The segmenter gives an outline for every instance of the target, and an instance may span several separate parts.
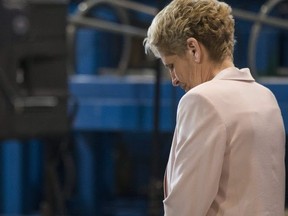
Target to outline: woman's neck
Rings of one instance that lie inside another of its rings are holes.
[[[234,64],[231,58],[227,58],[225,59],[220,63],[213,63],[207,66],[210,68],[207,68],[210,72],[213,77],[214,77],[220,72],[225,69],[230,67],[234,67]]]

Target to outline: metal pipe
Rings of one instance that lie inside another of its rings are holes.
[[[85,9],[88,8],[94,7],[95,5],[103,3],[108,4],[109,4],[120,7],[133,10],[147,14],[154,16],[157,14],[157,9],[153,7],[138,3],[125,0],[118,1],[112,0],[98,0],[96,1],[91,1],[85,2],[81,4],[80,9],[82,8],[84,10],[82,10],[85,14]]]
[[[243,19],[244,20],[252,21],[267,25],[284,29],[288,30],[288,21],[284,19],[277,18],[264,16],[260,16],[260,15],[253,12],[250,12],[239,9],[233,9],[233,14],[235,18]],[[276,0],[272,0],[274,1]],[[284,0],[280,0],[282,1]]]
[[[145,37],[146,35],[146,30],[137,27],[133,27],[128,25],[123,24],[119,24],[94,18],[75,17],[71,16],[68,20],[69,23],[74,25],[78,27],[85,27],[99,29],[115,33],[128,35],[141,37]]]
[[[283,19],[279,19],[275,18],[267,17],[267,14],[278,4],[284,0],[270,0],[261,6],[260,13],[259,12],[258,18],[252,27],[248,47],[248,63],[252,73],[257,80],[258,76],[256,64],[256,54],[257,42],[259,34],[261,30],[262,24],[267,24],[272,26],[281,28],[288,29],[288,25],[287,21],[283,21]]]

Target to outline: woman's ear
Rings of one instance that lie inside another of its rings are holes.
[[[187,39],[187,49],[192,53],[192,57],[193,59],[196,63],[200,63],[201,61],[201,50],[199,42],[194,38],[192,37]]]

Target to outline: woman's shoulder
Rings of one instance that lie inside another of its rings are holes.
[[[193,95],[208,96],[212,94],[218,94],[222,91],[225,91],[225,84],[223,84],[223,82],[215,80],[211,80],[198,85],[187,92],[186,95]]]
[[[217,83],[216,85],[210,81],[203,83],[191,89],[183,95],[183,96],[180,101],[180,103],[196,103],[201,101],[203,102],[207,101],[205,102],[211,103],[210,97],[211,98],[213,98],[213,95],[217,94],[221,94],[217,88]]]
[[[226,82],[224,82],[220,80],[213,80],[206,82],[199,85],[191,89],[181,98],[180,103],[185,104],[196,104],[194,103],[210,105],[211,107],[215,107],[223,98],[223,97],[227,97],[228,95],[232,94],[233,90],[231,91],[232,86],[226,85]]]

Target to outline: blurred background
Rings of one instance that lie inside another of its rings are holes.
[[[167,73],[159,61],[144,53],[143,40],[154,15],[167,4],[168,0],[23,0],[0,0],[0,140],[0,215],[64,215],[131,216],[162,215],[162,181],[171,143],[175,122],[177,104],[184,92],[177,88],[172,87]],[[226,0],[232,6],[236,24],[236,44],[234,57],[236,67],[250,67],[255,78],[270,89],[275,95],[280,106],[288,135],[288,0]]]

